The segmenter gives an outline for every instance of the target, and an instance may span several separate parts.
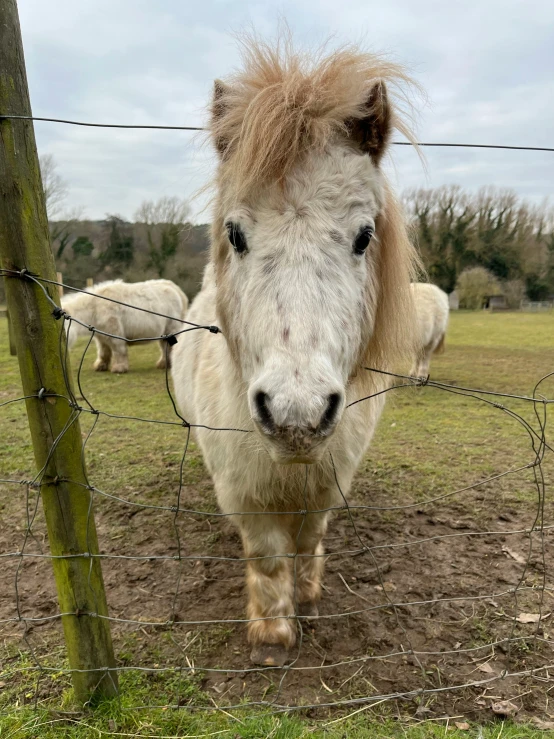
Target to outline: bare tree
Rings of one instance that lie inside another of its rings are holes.
[[[56,258],[60,258],[74,234],[83,215],[83,208],[75,207],[66,212],[63,207],[68,191],[68,185],[59,173],[57,164],[51,154],[42,154],[39,159],[44,194],[50,230],[50,239]]]
[[[66,248],[71,240],[76,234],[83,216],[83,209],[79,207],[75,207],[69,211],[59,215],[59,220],[49,222],[51,244],[57,259],[61,258]]]
[[[475,193],[466,193],[457,186],[443,186],[432,190],[419,189],[407,192],[404,197],[407,213],[411,219],[415,238],[430,279],[448,292],[452,290],[461,274],[469,268],[481,266],[509,285],[509,289],[517,294],[513,302],[517,302],[520,280],[524,283],[529,297],[538,300],[554,293],[554,212],[548,203],[535,207],[522,200],[513,191],[486,186]]]
[[[155,269],[159,277],[163,277],[169,260],[176,254],[181,241],[187,219],[190,213],[190,207],[187,201],[174,197],[165,196],[156,201],[144,201],[135,214],[135,220],[143,226],[149,250],[150,265]]]
[[[48,219],[51,220],[60,212],[62,205],[67,195],[68,189],[67,183],[58,172],[56,162],[51,154],[44,154],[39,157],[39,161]]]
[[[475,209],[470,197],[457,185],[445,185],[435,189],[418,189],[409,191],[404,194],[404,200],[407,212],[412,221],[413,232],[430,279],[447,292],[451,292],[454,288],[458,274],[474,259],[470,254],[473,224],[475,219]]]

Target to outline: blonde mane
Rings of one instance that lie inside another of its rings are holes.
[[[401,67],[379,55],[364,53],[351,45],[325,55],[324,50],[315,55],[294,51],[288,36],[273,45],[253,37],[242,38],[242,70],[224,82],[216,82],[210,127],[212,138],[222,157],[226,182],[239,197],[269,181],[282,180],[307,150],[322,150],[338,133],[349,134],[349,123],[367,116],[369,94],[378,82],[385,82],[393,99],[393,126],[414,143],[410,127],[399,112],[409,101],[408,91],[411,86],[417,86]]]
[[[402,207],[387,183],[384,208],[377,221],[377,233],[380,243],[377,281],[379,286],[375,317],[374,332],[362,361],[363,365],[386,371],[397,371],[401,363],[414,352],[415,338],[415,317],[413,295],[409,285],[419,276],[425,276],[424,267],[410,237]],[[374,383],[378,378],[372,373],[367,373]]]

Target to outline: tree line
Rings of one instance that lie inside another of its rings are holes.
[[[404,203],[422,259],[430,280],[447,292],[464,285],[468,271],[479,267],[482,280],[484,269],[489,276],[492,293],[502,292],[510,296],[525,295],[531,300],[544,300],[554,295],[554,210],[546,205],[533,205],[522,199],[513,191],[488,187],[471,194],[455,184],[433,189],[417,189],[404,193]]]
[[[462,307],[480,308],[485,295],[504,294],[510,307],[518,308],[522,299],[545,300],[554,295],[554,212],[546,206],[531,205],[511,191],[487,188],[471,194],[454,185],[431,189],[416,189],[404,194],[405,211],[429,280],[449,293],[458,289]],[[169,276],[192,297],[198,292],[209,245],[209,225],[192,225],[188,222],[189,208],[187,202],[174,197],[163,197],[156,201],[144,201],[137,210],[132,223],[113,213],[100,222],[85,221],[73,215],[63,220],[51,221],[51,240],[58,268],[70,283],[80,286],[91,276],[95,281],[119,277],[132,281]]]
[[[512,191],[488,187],[471,194],[455,184],[432,189],[415,189],[404,193],[403,200],[407,217],[429,279],[448,293],[458,288],[462,307],[482,308],[483,295],[504,294],[511,307],[518,307],[521,299],[544,300],[554,295],[554,212],[552,208],[530,204]],[[190,210],[187,201],[174,197],[163,197],[155,201],[145,201],[138,208],[131,223],[118,214],[109,214],[101,221],[86,220],[78,209],[66,209],[67,185],[58,173],[55,161],[50,155],[43,155],[40,160],[52,245],[57,267],[69,284],[82,288],[89,277],[97,281],[120,278],[130,281],[166,277],[176,281],[191,298],[199,289],[209,247],[209,225],[192,225],[189,221]]]
[[[138,208],[131,223],[118,214],[107,214],[104,219],[95,221],[86,220],[79,209],[66,210],[65,205],[68,189],[51,155],[44,155],[39,158],[50,231],[50,238],[57,268],[63,275],[65,282],[82,288],[90,277],[95,282],[110,279],[120,278],[130,281],[158,278],[171,278],[191,297],[198,291],[206,256],[209,229],[207,225],[193,225],[189,222],[190,208],[187,201],[176,197],[165,196],[155,201],[146,200]]]
[[[77,287],[83,287],[90,277],[95,282],[119,278],[133,282],[147,279],[166,278],[173,280],[191,297],[198,291],[206,261],[209,229],[208,225],[194,225],[186,221],[145,221],[129,222],[116,214],[108,214],[105,219],[97,221],[58,221],[50,223],[51,241],[57,268],[63,275],[64,281]],[[145,202],[155,210],[166,203]]]

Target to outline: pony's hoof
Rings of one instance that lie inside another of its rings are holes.
[[[310,619],[311,618],[317,618],[319,614],[318,606],[315,601],[306,601],[308,602],[299,603],[298,606],[297,613],[298,617]]]
[[[168,369],[169,368],[166,363],[165,360],[159,360],[156,364],[156,368],[160,370],[165,370],[167,366]]]
[[[288,660],[288,651],[284,646],[275,644],[261,644],[254,647],[251,652],[250,659],[253,664],[265,666],[280,667],[284,666]]]
[[[95,362],[93,366],[94,370],[100,372],[107,371],[108,369],[108,365],[104,362]]]
[[[115,374],[123,374],[128,372],[128,367],[119,365],[115,365],[111,367],[111,372]]]

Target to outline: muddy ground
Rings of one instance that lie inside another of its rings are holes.
[[[181,686],[167,688],[167,703],[190,701],[231,705],[246,701],[273,701],[280,705],[318,705],[425,689],[428,693],[401,697],[396,707],[428,718],[448,714],[482,719],[491,715],[491,704],[509,698],[523,715],[549,715],[548,672],[542,669],[535,676],[503,677],[504,672],[523,672],[554,663],[551,638],[552,584],[546,573],[552,570],[551,530],[535,534],[510,533],[532,526],[537,507],[498,495],[498,484],[490,483],[465,493],[461,502],[454,498],[427,504],[422,502],[400,511],[340,511],[329,528],[324,596],[317,622],[304,625],[292,666],[285,670],[251,670],[244,623],[171,624],[167,621],[229,621],[246,618],[243,563],[217,560],[241,556],[239,537],[225,518],[138,508],[97,496],[97,521],[102,553],[163,559],[106,559],[102,561],[115,642],[119,665],[162,668],[181,666],[203,692],[192,694]],[[17,618],[17,602],[22,616],[49,618],[58,610],[49,560],[4,558],[0,572],[0,619]],[[54,652],[62,640],[59,621],[29,623],[24,638],[20,623],[5,623],[0,626],[4,648],[3,671],[16,659],[15,644],[25,653],[34,651],[39,661]],[[20,551],[26,529],[22,490],[4,512],[0,541],[1,553]],[[360,477],[354,487],[351,503],[390,506],[390,494],[378,484]],[[188,508],[215,510],[209,480],[186,486],[182,496]],[[40,506],[24,551],[30,553],[49,552]],[[167,476],[154,482],[165,504],[175,493],[175,470],[167,469]],[[131,486],[120,494],[133,502],[142,498]],[[46,694],[56,689],[46,678],[38,689]],[[442,688],[479,682],[483,683],[449,692]],[[183,562],[163,558],[178,556],[177,531]],[[233,672],[209,672],[202,668],[216,668]],[[393,504],[401,507],[403,500],[399,493]],[[159,673],[152,679],[161,680],[168,673]]]

